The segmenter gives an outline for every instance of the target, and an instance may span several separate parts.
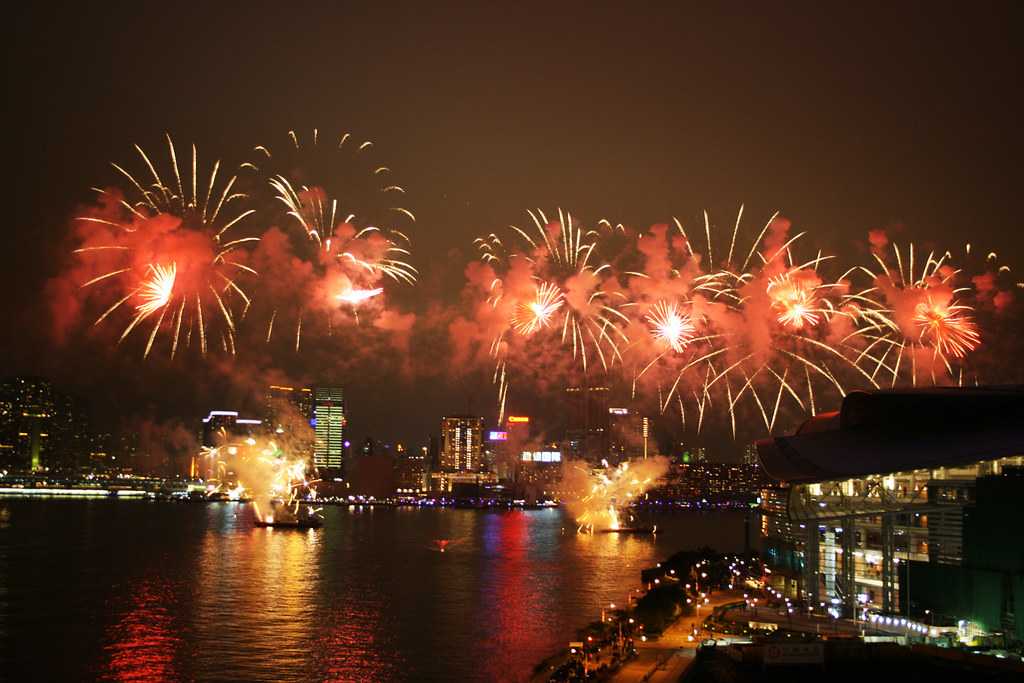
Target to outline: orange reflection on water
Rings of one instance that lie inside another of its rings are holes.
[[[125,681],[177,680],[183,678],[176,667],[177,651],[181,648],[182,642],[168,607],[175,604],[173,589],[156,579],[148,579],[137,584],[127,598],[129,605],[127,610],[117,623],[112,626],[107,635],[108,644],[104,648],[109,657],[106,675],[114,680]]]

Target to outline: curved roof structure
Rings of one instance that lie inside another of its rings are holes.
[[[846,396],[838,412],[820,414],[805,422],[794,435],[765,439],[757,443],[759,458],[767,474],[773,478],[793,483],[808,483],[903,471],[963,465],[979,461],[1024,454],[1024,385],[967,388],[947,387],[869,392],[854,392]]]

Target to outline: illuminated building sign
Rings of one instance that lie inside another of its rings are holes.
[[[527,416],[508,416],[508,423],[512,424],[523,423],[529,423],[531,419]]]
[[[608,410],[609,414],[616,415],[628,415],[630,411],[626,408],[609,408]]]
[[[522,462],[537,462],[550,463],[561,462],[561,453],[558,451],[524,451],[522,454]]]
[[[493,441],[508,441],[508,433],[505,431],[490,431],[488,435],[488,440]]]

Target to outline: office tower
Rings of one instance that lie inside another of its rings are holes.
[[[340,473],[343,467],[344,435],[346,423],[344,396],[342,387],[317,386],[313,393],[314,397],[313,406],[315,429],[314,463],[316,468]]]
[[[445,472],[474,472],[480,470],[482,463],[482,446],[483,418],[472,416],[443,417],[441,426],[442,436],[442,447],[440,457],[441,470]]]
[[[280,385],[270,385],[266,391],[264,418],[268,429],[275,433],[284,433],[292,419],[298,419],[309,425],[313,417],[313,389],[306,387],[296,387]]]
[[[567,425],[566,444],[570,457],[583,459],[595,464],[609,457],[608,427],[609,419],[608,405],[610,390],[608,386],[588,386],[584,385],[566,388]]]
[[[626,461],[644,458],[648,456],[649,419],[628,408],[608,407],[609,463],[613,465]]]

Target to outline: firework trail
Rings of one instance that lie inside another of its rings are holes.
[[[573,360],[585,374],[598,362],[603,373],[621,358],[620,348],[629,341],[622,329],[629,319],[620,309],[626,298],[621,292],[603,287],[611,278],[610,265],[597,263],[597,250],[601,234],[594,230],[584,230],[569,213],[559,209],[556,217],[549,219],[542,209],[527,211],[532,224],[525,229],[512,225],[503,237],[493,233],[474,241],[490,279],[486,295],[487,304],[494,313],[490,353],[495,362],[494,381],[498,388],[499,420],[503,419],[510,377],[517,364],[510,359],[538,353],[542,345],[554,343],[570,352]]]
[[[276,262],[289,269],[296,258],[309,275],[299,287],[290,286],[271,293],[273,308],[267,316],[266,342],[283,326],[282,317],[289,316],[296,351],[300,350],[302,338],[317,321],[326,321],[328,335],[371,302],[380,307],[385,281],[412,286],[419,273],[409,262],[410,246],[407,226],[416,221],[413,213],[400,204],[406,190],[390,181],[390,168],[372,163],[372,142],[357,143],[348,132],[336,139],[322,139],[315,128],[306,138],[290,130],[287,141],[273,148],[263,145],[255,147],[255,160],[245,164],[263,177],[274,205],[283,212],[283,226],[288,234],[286,258],[267,258],[270,269]],[[293,282],[294,273],[281,273],[280,281]]]
[[[596,469],[585,463],[567,463],[563,474],[562,486],[569,494],[563,499],[578,525],[578,531],[617,530],[621,528],[621,516],[626,508],[657,484],[668,470],[669,462],[667,458],[657,457],[627,462],[611,468],[606,461],[602,461],[602,467]]]
[[[251,299],[235,279],[237,275],[256,276],[256,271],[247,264],[247,246],[260,238],[237,235],[244,221],[254,210],[241,208],[247,195],[236,190],[236,175],[221,174],[221,163],[217,160],[206,174],[201,170],[197,149],[192,144],[189,163],[182,169],[173,140],[167,135],[168,168],[161,168],[140,146],[135,147],[145,171],[137,175],[118,164],[111,165],[127,183],[123,189],[97,189],[100,205],[87,215],[76,218],[81,246],[74,250],[87,277],[80,285],[88,298],[114,300],[94,322],[95,326],[110,318],[127,318],[118,342],[124,341],[133,331],[151,323],[143,355],[148,356],[160,332],[170,337],[169,352],[173,359],[181,342],[190,347],[194,338],[205,355],[209,339],[217,340],[225,352],[235,353],[236,323],[249,307]]]

